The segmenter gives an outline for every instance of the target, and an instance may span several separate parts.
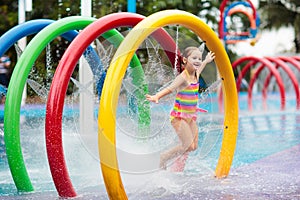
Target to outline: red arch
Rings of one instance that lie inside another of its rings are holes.
[[[61,181],[70,179],[65,162],[62,144],[62,116],[64,101],[69,81],[78,60],[83,53],[87,46],[99,36],[105,32],[114,28],[128,26],[133,26],[145,18],[144,16],[133,13],[116,13],[107,15],[99,19],[88,26],[81,32],[78,35],[69,46],[63,56],[55,72],[49,93],[46,111],[45,130],[46,128],[46,144],[49,164],[52,175],[52,177],[58,192],[61,197],[72,197],[77,196],[71,182],[67,185]],[[160,43],[165,51],[170,51],[167,54],[170,60],[174,60],[174,52],[172,56],[172,50],[175,50],[176,45],[171,36],[163,29],[159,29],[151,35]],[[66,63],[71,63],[69,68],[65,68]],[[78,49],[75,52],[74,49]],[[56,143],[56,146],[52,145]]]
[[[238,74],[238,78],[236,79],[236,83],[237,91],[239,92],[240,90],[243,77],[244,77],[251,66],[255,65],[254,61],[249,61],[244,67],[240,73]],[[223,97],[222,88],[220,88],[220,90],[218,94],[218,100],[219,110],[222,111],[223,111]]]
[[[276,57],[264,57],[267,59],[276,64],[276,68],[277,68],[281,67],[287,74],[291,80],[295,91],[296,99],[296,108],[299,109],[300,107],[300,99],[299,84],[295,75],[288,65],[280,59]],[[263,95],[266,96],[267,94],[267,90],[270,80],[272,76],[272,75],[270,72],[266,79],[263,90]]]
[[[297,59],[297,57],[290,57],[282,56],[278,56],[278,59],[280,59],[287,63],[289,63],[295,67],[296,67],[296,68],[300,73],[300,62],[297,62],[300,61],[300,56],[298,60]],[[297,89],[300,91],[300,88]],[[297,109],[300,109],[300,108],[297,107]]]
[[[228,1],[229,0],[223,0],[220,6],[220,13],[219,28],[219,37],[220,39],[224,38],[224,31],[223,27],[224,23],[224,12],[226,5]],[[253,11],[253,18],[256,19],[256,10],[252,2],[250,1],[252,0],[247,0],[247,1],[250,5]]]
[[[300,61],[300,56],[293,56],[292,58],[296,59],[296,60]]]
[[[236,79],[237,87],[237,91],[240,91],[241,84],[243,79],[249,70],[253,65],[254,67],[257,62],[255,61],[249,61],[243,68],[240,74],[238,74],[238,78]]]
[[[285,71],[291,80],[294,88],[295,89],[296,99],[296,108],[299,109],[300,107],[300,98],[299,85],[296,77],[291,69],[287,66],[285,62],[278,58],[269,57],[265,57],[265,58],[275,64],[276,69],[280,67]],[[251,78],[248,90],[248,106],[249,104],[252,109],[252,103],[251,105],[252,100],[252,96],[251,92],[254,84],[258,77],[261,71],[265,66],[261,65],[263,66],[260,66],[252,78]],[[263,100],[263,104],[265,109],[267,107],[266,103],[267,95],[267,89],[270,82],[271,78],[273,74],[270,72],[267,76],[265,80],[262,92]]]
[[[255,72],[250,80],[250,82],[248,88],[248,106],[249,110],[252,110],[253,106],[252,108],[252,92],[254,84],[262,70],[263,70],[265,66],[264,64],[260,64],[257,68]],[[266,107],[266,96],[264,95],[262,95],[263,103],[263,107]]]
[[[252,66],[253,66],[257,63],[261,63],[265,68],[266,66],[275,77],[278,85],[281,97],[281,109],[284,109],[285,107],[285,91],[283,82],[281,77],[277,69],[276,68],[269,60],[252,56],[245,56],[247,57],[243,57],[235,61],[232,65],[233,69],[235,68],[244,62],[248,61],[252,61],[252,65],[247,65],[243,68],[242,73],[238,78],[236,82],[237,82],[237,88],[239,93],[240,89],[240,86],[242,79]],[[248,103],[249,109],[252,109],[252,103],[249,104],[249,100]],[[250,92],[248,89],[248,95],[252,95],[252,88]]]
[[[287,62],[291,64],[296,67],[299,71],[300,73],[300,63],[298,62],[297,61],[297,57],[292,57],[278,56],[278,59],[280,59],[284,61],[285,62]],[[299,60],[300,62],[300,58],[299,56]]]

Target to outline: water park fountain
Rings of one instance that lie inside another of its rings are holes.
[[[2,178],[0,185],[0,197],[11,199],[49,199],[65,198],[88,199],[185,199],[207,198],[214,199],[226,198],[245,199],[249,198],[284,197],[296,198],[299,190],[299,182],[294,174],[300,174],[295,169],[300,160],[294,154],[300,152],[298,130],[299,114],[293,110],[299,110],[299,78],[295,74],[299,68],[299,57],[244,57],[231,64],[222,41],[211,28],[197,17],[187,12],[179,10],[167,10],[155,13],[147,17],[133,13],[113,13],[97,19],[89,17],[68,17],[57,20],[32,20],[13,28],[0,37],[0,42],[5,45],[0,47],[1,55],[19,39],[32,34],[36,34],[21,54],[13,73],[6,95],[6,103],[4,109],[4,128],[1,129],[0,146],[5,145],[5,149],[0,149],[1,156],[0,171]],[[177,73],[179,48],[178,39],[178,26],[182,26],[194,32],[205,44],[206,48],[216,53],[216,58],[213,66],[218,71],[219,77],[212,81],[200,99],[202,106],[208,105],[208,113],[200,114],[198,122],[200,128],[199,149],[191,155],[183,172],[161,171],[157,167],[160,151],[166,146],[170,139],[178,142],[168,124],[168,111],[171,103],[167,99],[163,105],[152,105],[144,99],[154,82],[167,81]],[[37,58],[50,42],[59,36],[64,37],[70,44],[58,64],[49,88],[45,88],[28,78],[30,72]],[[86,89],[90,83],[96,86],[96,92],[88,95],[93,99],[90,128],[84,135],[78,133],[79,123],[77,99],[69,104],[66,93],[70,82],[74,83],[76,90],[73,95],[91,92]],[[252,104],[254,83],[260,81],[260,74],[265,68],[268,75],[262,87],[262,103],[258,107],[268,111],[270,103],[267,98],[269,84],[274,76],[278,86],[276,102],[271,113],[258,112]],[[39,95],[47,98],[47,102],[39,108],[42,112],[33,118],[25,114],[25,124],[21,118],[24,111],[21,105],[23,90],[27,82]],[[147,81],[147,73],[141,63],[142,57],[135,54],[143,50],[143,44],[149,54],[149,47],[154,49],[154,57],[163,55],[164,59],[159,57],[154,63],[169,68],[166,76],[161,70],[157,73],[161,78]],[[235,9],[237,4],[226,7],[227,0],[220,8],[227,14],[220,19],[241,11],[256,23],[251,25],[251,31],[238,38],[222,38],[229,44],[234,44],[233,40],[255,39],[258,16],[255,11],[250,15],[245,10]],[[77,64],[81,57],[85,59],[93,75],[89,83],[85,85],[72,76]],[[247,86],[247,97],[240,96],[242,81],[251,69],[256,69]],[[295,98],[288,99],[284,84],[287,79],[292,81]],[[247,62],[236,80],[233,73],[241,64]],[[272,176],[275,182],[271,182],[267,171],[270,167],[277,176]],[[283,156],[290,167],[276,164]],[[248,8],[252,8],[251,0],[240,4]],[[120,27],[128,27],[126,34],[116,30]],[[175,34],[166,27],[177,26]],[[222,85],[222,93],[217,93],[215,89]],[[225,36],[226,27],[222,24],[224,34],[219,34]],[[104,46],[105,42],[109,44],[109,50]],[[288,168],[293,174],[286,172]],[[286,175],[290,180],[283,179]],[[282,186],[276,185],[277,180]],[[165,62],[172,66],[165,66]]]

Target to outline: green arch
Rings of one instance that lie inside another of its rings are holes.
[[[29,74],[34,63],[46,45],[57,37],[71,30],[76,30],[83,29],[96,20],[96,18],[76,16],[67,17],[57,21],[49,25],[39,32],[30,42],[22,54],[17,63],[13,72],[8,89],[5,106],[4,119],[4,130],[7,159],[8,159],[9,166],[13,179],[18,191],[25,192],[30,192],[34,190],[24,163],[20,140],[20,113],[22,96],[26,81]],[[110,37],[115,34],[117,40],[124,40],[121,34],[115,30],[110,30],[102,36],[106,37]],[[141,66],[137,57],[135,57],[133,62],[137,65]],[[121,42],[114,41],[114,46]]]

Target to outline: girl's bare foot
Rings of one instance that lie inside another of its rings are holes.
[[[164,155],[162,154],[161,153],[160,159],[159,168],[165,170],[166,170],[167,166],[166,165],[166,160]]]

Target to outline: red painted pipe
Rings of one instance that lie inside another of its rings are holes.
[[[296,101],[296,108],[299,109],[300,107],[300,99],[299,84],[296,77],[294,73],[287,64],[280,59],[276,57],[264,57],[267,59],[276,64],[276,68],[278,68],[280,67],[286,72],[292,83],[295,91]],[[267,90],[270,80],[273,74],[269,73],[266,79],[263,90],[263,95],[266,96],[267,94]]]
[[[260,63],[261,63],[270,70],[275,77],[276,79],[277,84],[278,84],[281,97],[281,109],[284,109],[285,107],[285,91],[283,82],[281,77],[278,71],[273,64],[269,61],[265,59],[257,57],[251,56],[245,56],[247,57],[243,57],[235,61],[232,65],[233,69],[235,68],[244,62],[249,61],[247,62],[252,61],[254,64],[259,62]],[[245,68],[243,73],[242,76],[239,76],[237,82],[237,88],[240,88],[241,81],[244,77],[246,73],[250,68],[250,67],[254,65],[250,65],[243,67]],[[248,101],[248,107],[252,108],[252,103]],[[252,93],[252,90],[247,92],[249,96],[249,92]]]
[[[252,110],[253,109],[252,102],[252,92],[254,84],[262,70],[266,67],[265,66],[264,64],[260,64],[257,68],[255,72],[251,78],[248,86],[248,100],[247,98],[248,106],[249,110]],[[264,96],[262,97],[263,101],[263,106],[265,109],[265,104],[266,100]]]
[[[109,30],[119,27],[129,26],[130,27],[134,26],[146,17],[133,13],[115,13],[113,14],[107,15],[99,19],[88,26],[78,34],[78,36],[74,39],[65,52],[55,72],[48,97],[48,100],[46,108],[46,122],[45,126],[46,134],[46,143],[48,158],[48,160],[54,183],[58,192],[60,197],[70,197],[74,196],[72,192],[74,189],[72,184],[66,184],[60,180],[68,180],[70,179],[65,162],[62,144],[62,115],[65,97],[70,79],[71,76],[79,59],[87,47],[99,36]],[[169,51],[167,54],[171,62],[174,60],[174,53],[172,58],[172,53],[176,49],[176,45],[171,36],[167,32],[162,29],[159,29],[152,35],[162,46],[165,51]],[[56,146],[51,145],[56,143]]]

